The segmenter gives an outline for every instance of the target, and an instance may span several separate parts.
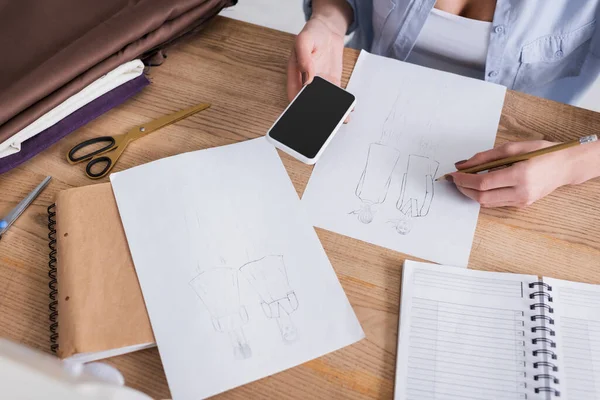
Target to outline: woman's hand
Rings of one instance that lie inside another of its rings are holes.
[[[577,147],[543,155],[529,160],[517,163],[509,167],[480,174],[471,174],[461,173],[460,170],[503,158],[537,150],[557,143],[540,140],[538,141],[512,142],[491,150],[479,153],[470,159],[456,164],[458,172],[450,174],[448,180],[453,181],[461,193],[478,202],[484,207],[501,207],[505,206],[524,207],[549,194],[560,186],[576,183],[581,180],[573,176],[572,160],[576,155]]]
[[[344,36],[352,19],[352,10],[345,0],[324,0],[320,1],[313,1],[313,15],[296,39],[288,64],[288,82],[287,87],[288,97],[291,102],[304,85],[310,83],[317,74],[337,85],[341,85],[341,80],[343,60]]]

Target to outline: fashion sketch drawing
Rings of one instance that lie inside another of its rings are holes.
[[[288,343],[293,342],[297,337],[297,331],[291,318],[291,314],[298,309],[299,304],[294,290],[290,287],[283,257],[282,255],[270,255],[248,263],[240,267],[240,271],[256,291],[261,299],[261,307],[266,317],[270,319],[275,319],[283,340]]]
[[[393,173],[399,160],[401,154],[399,150],[392,146],[394,139],[394,135],[397,111],[397,99],[392,109],[384,122],[381,137],[379,141],[369,145],[366,163],[354,194],[360,199],[361,203],[360,208],[349,213],[357,216],[358,220],[364,224],[370,224],[374,219],[377,210],[377,206],[385,202],[392,179]]]
[[[258,296],[263,314],[269,319],[275,320],[282,339],[286,343],[292,343],[298,338],[297,330],[290,315],[298,309],[299,303],[295,292],[289,283],[283,255],[268,255],[259,259],[243,264],[240,268],[216,267],[199,274],[189,283],[211,316],[212,325],[215,331],[228,335],[233,350],[233,354],[236,359],[246,359],[252,357],[252,351],[249,343],[244,333],[243,326],[250,322],[246,304],[240,298],[240,280],[250,285],[252,289]]]
[[[216,332],[227,334],[233,349],[235,359],[245,359],[251,357],[252,354],[250,346],[244,334],[243,327],[249,320],[246,308],[241,304],[239,290],[238,270],[230,268],[222,267],[205,271],[196,276],[190,283],[198,296],[211,315],[212,326]]]
[[[403,215],[399,218],[388,221],[393,225],[397,232],[402,235],[408,234],[412,228],[412,218],[418,218],[427,216],[429,212],[434,196],[434,181],[439,166],[438,162],[427,157],[416,155],[409,155],[406,171],[403,175],[400,197],[397,202],[396,207]]]
[[[410,128],[407,116],[402,114],[398,96],[390,112],[384,122],[380,140],[369,145],[366,163],[355,191],[355,195],[361,200],[360,208],[349,213],[357,216],[358,220],[364,224],[371,224],[375,218],[377,210],[387,199],[395,176],[401,175],[400,195],[396,202],[396,209],[401,212],[397,217],[387,220],[399,234],[406,235],[412,230],[412,219],[427,216],[434,198],[434,181],[440,163],[422,154],[403,155],[398,144],[402,132]],[[420,150],[424,154],[429,154],[434,146],[423,139],[420,144]],[[400,159],[407,160],[403,172],[397,171],[401,168]],[[430,123],[428,129],[432,129]]]

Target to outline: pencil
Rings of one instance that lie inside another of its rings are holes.
[[[596,135],[582,137],[582,138],[559,144],[541,149],[531,152],[505,158],[464,169],[456,172],[469,173],[477,173],[495,168],[509,166],[515,163],[528,160],[536,157],[580,145],[597,141],[598,139]],[[437,181],[444,180],[450,174],[446,174],[435,180]]]

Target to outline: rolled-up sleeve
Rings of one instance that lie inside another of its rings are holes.
[[[346,0],[348,4],[352,7],[353,11],[353,21],[348,29],[347,34],[354,32],[355,30],[359,28],[359,20],[360,20],[359,16],[358,11],[360,7],[360,3],[365,0]],[[304,11],[306,19],[308,20],[312,14],[312,0],[304,0]]]

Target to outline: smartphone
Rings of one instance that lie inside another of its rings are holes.
[[[267,133],[267,139],[276,147],[307,164],[315,164],[339,128],[355,106],[356,99],[352,94],[320,77],[316,76],[309,85],[304,86]]]

